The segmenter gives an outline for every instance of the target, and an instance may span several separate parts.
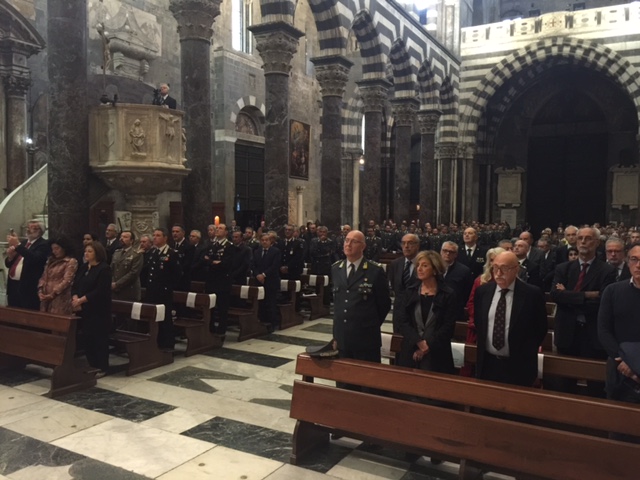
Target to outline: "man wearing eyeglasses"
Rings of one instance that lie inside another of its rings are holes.
[[[625,259],[625,255],[624,242],[619,238],[613,237],[606,241],[605,248],[606,258],[608,264],[616,268],[616,281],[627,280],[631,277],[629,268]]]
[[[608,286],[603,293],[598,315],[598,333],[599,339],[608,354],[607,366],[606,385],[607,398],[639,404],[640,402],[640,324],[638,320],[640,313],[640,243],[635,243],[629,250],[626,262],[630,272],[631,278],[625,281],[620,281]]]
[[[456,317],[461,320],[465,319],[464,312],[464,308],[468,300],[474,280],[470,269],[458,261],[458,245],[451,241],[445,241],[442,245],[440,252],[446,267],[446,271],[444,275],[444,282],[454,290],[456,294],[456,301],[458,304]]]
[[[519,261],[513,252],[504,252],[497,255],[493,261],[492,270],[495,282],[489,282],[476,289],[474,299],[474,319],[478,335],[477,340],[477,361],[476,376],[481,379],[523,386],[532,386],[537,377],[537,358],[538,350],[547,332],[546,308],[544,294],[538,287],[527,284],[518,279]]]

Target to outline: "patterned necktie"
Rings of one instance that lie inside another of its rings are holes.
[[[411,275],[411,271],[410,267],[411,263],[410,261],[405,261],[405,266],[403,271],[402,280],[402,285],[406,287],[410,280]]]
[[[492,344],[495,349],[499,350],[503,348],[505,344],[506,316],[506,295],[509,291],[509,289],[502,289],[500,298],[497,305],[494,320],[494,324],[492,340]]]
[[[577,292],[581,290],[582,286],[589,264],[585,262],[581,265],[581,270],[579,275],[578,280],[574,288],[574,291]]]

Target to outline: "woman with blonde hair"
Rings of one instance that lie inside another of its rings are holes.
[[[455,326],[456,304],[455,294],[452,288],[444,284],[443,278],[446,268],[441,256],[433,251],[420,251],[414,261],[416,274],[419,281],[412,284],[401,298],[399,329],[404,338],[397,365],[444,373],[455,373],[451,344]]]

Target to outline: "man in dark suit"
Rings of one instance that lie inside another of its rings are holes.
[[[606,241],[605,247],[606,259],[607,263],[616,269],[616,281],[627,280],[631,278],[630,270],[627,264],[624,260],[625,254],[624,242],[620,238],[612,237]]]
[[[141,287],[145,288],[148,282],[149,270],[149,263],[151,251],[153,247],[153,241],[149,235],[143,234],[140,238],[138,252],[142,255],[143,259],[143,265],[140,274],[140,279]]]
[[[226,333],[228,312],[232,283],[231,273],[233,265],[233,260],[234,252],[233,245],[228,241],[227,236],[228,232],[225,224],[219,224],[218,226],[210,225],[208,230],[213,232],[215,235],[206,248],[202,250],[199,262],[206,274],[205,287],[207,293],[215,293],[217,297],[210,330],[216,334],[223,335]]]
[[[548,237],[541,237],[538,241],[538,248],[542,251],[543,255],[541,259],[539,274],[543,291],[546,292],[550,291],[556,264],[556,254],[555,249],[552,249]]]
[[[347,236],[344,243],[345,260],[341,260],[333,264],[332,271],[334,282],[335,312],[334,310],[333,334],[341,358],[349,358],[381,363],[381,335],[380,328],[391,306],[387,279],[381,265],[367,260],[362,256],[366,246],[364,234],[357,230],[353,230]]]
[[[578,228],[572,225],[568,225],[564,230],[564,241],[560,244],[556,250],[556,264],[558,265],[568,261],[568,249],[571,247],[577,247],[577,236]]]
[[[284,234],[285,238],[280,240],[277,245],[278,248],[281,252],[281,258],[280,275],[282,279],[295,280],[299,280],[302,273],[304,264],[303,260],[304,256],[304,248],[302,244],[298,239],[294,238],[294,229],[293,225],[287,224],[284,228]]]
[[[495,282],[489,282],[477,288],[474,298],[474,319],[478,335],[477,340],[477,359],[476,376],[481,379],[523,386],[532,386],[537,377],[537,356],[539,347],[547,333],[547,320],[544,293],[538,288],[524,283],[517,278],[519,261],[513,252],[503,252],[495,257],[492,267]]]
[[[532,233],[529,231],[524,231],[519,235],[519,239],[525,241],[529,246],[529,251],[527,257],[529,260],[537,265],[541,265],[544,254],[541,250],[536,247],[534,243],[534,239]]]
[[[521,268],[519,278],[527,283],[541,287],[542,283],[540,277],[540,266],[533,259],[529,257],[530,249],[530,245],[524,240],[520,239],[515,242],[513,252],[516,256],[519,262]],[[523,276],[522,271],[526,272]]]
[[[279,319],[277,303],[277,297],[280,290],[280,276],[279,272],[281,264],[281,255],[280,250],[273,246],[273,240],[270,234],[266,232],[260,236],[261,248],[256,249],[253,253],[252,272],[257,284],[264,287],[265,293],[265,298],[259,305],[259,317],[262,322],[267,324],[270,331],[275,330],[279,324]]]
[[[559,354],[598,359],[606,359],[606,353],[598,340],[597,325],[597,317],[602,291],[616,279],[616,268],[595,257],[599,239],[596,229],[588,227],[579,229],[577,236],[579,259],[575,261],[562,263],[556,267],[551,293],[551,298],[557,303],[554,331],[554,340]],[[576,381],[569,379],[554,379],[551,388],[574,394],[577,390]],[[587,386],[588,394],[595,397],[604,397],[604,383],[588,381]]]
[[[107,255],[107,263],[110,264],[113,256],[114,252],[122,247],[118,239],[118,234],[117,230],[116,225],[112,223],[107,226],[105,233],[105,239],[103,242]]]
[[[250,275],[250,271],[253,254],[253,250],[244,244],[242,232],[239,230],[232,232],[232,242],[234,249],[233,264],[231,276],[233,285],[246,285],[248,276]]]
[[[174,224],[171,230],[172,241],[168,245],[176,252],[182,271],[182,275],[176,287],[179,291],[190,291],[190,273],[192,266],[195,249],[186,239],[186,233],[184,227],[179,224]]]
[[[202,241],[202,235],[201,231],[193,229],[190,233],[189,238],[189,242],[192,248],[193,248],[192,259],[189,272],[191,281],[205,281],[206,277],[206,272],[199,263],[202,253],[207,247],[207,243]]]
[[[47,260],[51,252],[49,243],[41,237],[44,232],[43,224],[35,219],[27,223],[27,239],[21,242],[13,230],[7,237],[8,248],[5,264],[8,269],[7,294],[8,306],[39,310],[40,304],[37,285],[42,274]]]
[[[163,349],[173,349],[175,342],[172,319],[173,299],[173,292],[176,284],[180,277],[181,271],[177,255],[167,244],[168,235],[165,229],[155,229],[153,235],[153,243],[154,247],[149,254],[149,273],[144,298],[144,303],[161,304],[165,305],[165,316],[164,321],[159,322],[158,341],[158,346]]]
[[[165,83],[162,83],[159,88],[158,95],[154,96],[153,105],[163,106],[163,107],[171,109],[177,109],[177,104],[176,100],[169,95],[169,85]]]
[[[413,234],[407,234],[402,238],[401,243],[403,256],[392,261],[387,270],[387,276],[394,294],[393,311],[393,331],[397,333],[400,327],[399,322],[400,315],[399,311],[401,304],[401,299],[408,285],[412,283],[416,277],[415,266],[413,262],[420,249],[420,242],[418,237]]]
[[[471,271],[472,280],[482,274],[485,262],[486,262],[486,250],[477,244],[478,238],[477,232],[474,228],[470,227],[464,230],[463,235],[464,246],[461,246],[462,250],[458,255],[457,261],[468,267]]]
[[[469,297],[474,280],[470,269],[466,266],[457,261],[458,255],[458,245],[450,241],[446,241],[442,244],[440,252],[446,267],[446,271],[444,275],[444,282],[454,290],[456,294],[457,310],[456,318],[460,320],[465,319],[464,310]]]

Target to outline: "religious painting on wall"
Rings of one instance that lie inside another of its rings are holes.
[[[290,138],[289,176],[293,178],[297,178],[309,180],[309,159],[310,137],[310,125],[294,120],[290,120]]]

